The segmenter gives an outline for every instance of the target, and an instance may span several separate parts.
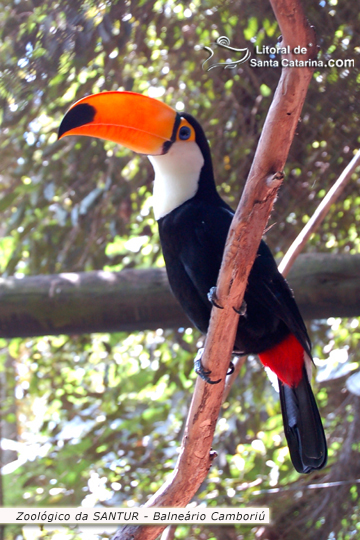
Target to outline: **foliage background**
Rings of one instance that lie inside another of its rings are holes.
[[[0,226],[0,267],[3,277],[98,269],[163,266],[156,225],[151,212],[152,170],[148,161],[110,143],[88,138],[71,138],[58,142],[56,132],[63,115],[76,98],[103,90],[131,90],[147,94],[196,115],[210,139],[219,192],[235,208],[251,163],[262,126],[278,80],[280,68],[251,68],[247,63],[234,70],[201,70],[206,54],[202,48],[225,34],[236,48],[276,44],[279,31],[268,1],[246,0],[201,1],[148,0],[102,1],[0,0],[0,116],[0,179],[2,220]],[[191,328],[134,333],[16,339],[0,342],[2,397],[3,475],[2,504],[6,506],[140,505],[159,487],[174,466],[194,383],[192,361],[201,336]],[[359,400],[355,376],[359,370],[359,319],[331,319],[309,323],[318,370],[317,394],[331,450],[327,469],[310,477],[300,477],[292,468],[284,438],[278,399],[257,359],[249,359],[224,406],[213,444],[219,456],[194,501],[218,506],[269,505],[273,524],[265,528],[177,528],[176,538],[216,539],[285,538],[348,539],[359,535]],[[321,60],[354,58],[356,67],[316,69],[286,169],[286,179],[272,215],[267,240],[275,255],[280,258],[359,146],[359,14],[356,3],[346,0],[322,0],[318,3],[305,0],[306,15],[317,30]],[[359,178],[355,174],[340,202],[333,207],[321,229],[307,246],[307,251],[359,252]],[[3,530],[4,538],[107,538],[111,530],[13,528]],[[313,483],[329,483],[322,489],[311,489]]]

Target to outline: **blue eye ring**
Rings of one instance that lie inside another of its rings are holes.
[[[191,129],[187,126],[182,126],[179,131],[179,139],[182,140],[187,140],[190,138],[191,134]]]

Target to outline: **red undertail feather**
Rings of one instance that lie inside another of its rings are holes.
[[[271,369],[283,383],[291,387],[297,387],[303,376],[304,354],[304,349],[293,334],[289,334],[283,341],[258,355],[263,365]]]

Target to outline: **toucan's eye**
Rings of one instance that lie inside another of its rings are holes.
[[[182,140],[187,140],[190,138],[191,134],[191,130],[190,128],[186,126],[182,126],[179,131],[179,139]]]
[[[180,121],[180,124],[177,130],[176,136],[176,140],[179,141],[195,141],[195,132],[193,128],[186,119],[182,117]]]

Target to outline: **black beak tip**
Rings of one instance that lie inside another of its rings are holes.
[[[64,117],[59,128],[58,135],[58,139],[62,137],[65,133],[71,130],[86,124],[91,123],[94,119],[96,113],[96,109],[92,106],[86,103],[80,103],[69,110]]]

